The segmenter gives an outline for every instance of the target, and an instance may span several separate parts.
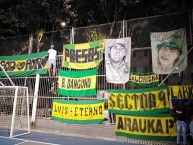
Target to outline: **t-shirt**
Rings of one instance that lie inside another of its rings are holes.
[[[49,59],[56,59],[56,57],[57,51],[53,49],[49,49],[48,52],[49,55]]]
[[[185,108],[182,106],[177,106],[174,113],[176,115],[174,115],[176,120],[183,121],[187,120],[186,119],[186,115]]]

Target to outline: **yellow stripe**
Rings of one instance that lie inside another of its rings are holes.
[[[140,135],[144,134],[148,136],[176,136],[176,128],[175,124],[173,125],[172,126],[173,118],[171,117],[146,117],[130,116],[120,115],[116,115],[116,131],[127,133],[131,134]]]
[[[90,48],[89,43],[84,43],[80,44],[76,44],[75,47],[76,50],[81,49],[86,49]]]
[[[127,93],[129,94],[123,93],[111,93],[113,94],[107,93],[108,97],[108,103],[109,109],[117,110],[128,111],[128,107],[130,111],[134,111],[147,110],[163,108],[169,107],[170,103],[169,104],[169,100],[167,96],[163,97],[158,97],[158,95],[159,91],[154,91],[150,93],[156,96],[154,97],[150,97],[148,92],[140,93]],[[164,91],[164,94],[167,94],[167,90],[166,89],[161,91]]]
[[[53,102],[52,115],[52,116],[61,118],[65,119],[80,120],[85,120],[100,119],[104,119],[104,103],[92,104],[84,104],[79,105],[77,104],[63,104],[55,102]],[[59,109],[60,107],[60,113],[59,111],[58,107]]]
[[[91,89],[95,89],[96,87],[96,76],[89,76],[87,77],[77,78],[63,77],[59,76],[58,79],[58,88],[70,90],[81,90]],[[71,88],[69,89],[67,86],[71,85],[69,86],[73,85],[71,83],[69,84],[68,81],[75,80],[75,81],[80,80],[85,80],[86,79],[91,79],[91,83],[89,88],[86,88],[72,89]],[[63,81],[65,82],[62,82]]]

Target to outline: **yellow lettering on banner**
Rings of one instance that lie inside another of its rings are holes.
[[[53,102],[52,115],[52,116],[61,118],[66,119],[81,120],[98,119],[104,119],[104,103],[94,104],[80,104],[82,105],[76,104],[63,104],[55,102]]]
[[[132,111],[149,110],[154,109],[165,108],[169,107],[169,101],[167,93],[167,89],[163,89],[165,90],[157,91],[148,92],[140,93],[107,93],[108,97],[108,105],[109,109],[119,110],[123,110],[128,111],[128,110]]]
[[[176,136],[176,129],[174,121],[175,120],[171,117],[146,117],[130,116],[120,115],[116,115],[116,131],[125,133],[139,135],[144,134],[148,136],[148,135],[157,136]]]
[[[70,90],[83,90],[95,88],[96,78],[95,76],[87,76],[89,77],[76,78],[62,77],[58,77],[58,88]]]
[[[155,75],[139,76],[139,75],[130,74],[130,81],[131,81],[142,84],[146,84],[156,82],[160,81],[159,80],[159,75],[155,74]]]
[[[48,64],[47,61],[48,57],[43,57],[41,58],[37,58],[24,60],[6,61],[4,60],[0,61],[0,63],[4,69],[4,70],[8,72],[10,71],[17,72],[21,71],[32,70],[39,69],[48,68]]]
[[[179,85],[177,86],[169,86],[169,90],[168,91],[171,98],[185,99],[192,98],[193,98],[193,85]]]

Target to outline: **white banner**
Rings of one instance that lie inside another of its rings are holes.
[[[158,32],[152,32],[150,36],[151,38],[152,59],[152,62],[153,72],[157,74],[161,74],[178,73],[186,69],[187,63],[187,51],[186,34],[186,30],[184,29],[180,29],[176,30],[167,32],[162,32],[156,33]]]
[[[105,55],[106,73],[106,78],[108,83],[123,84],[127,82],[128,82],[129,78],[130,66],[131,46],[131,38],[129,37],[125,38],[119,39],[105,39]]]

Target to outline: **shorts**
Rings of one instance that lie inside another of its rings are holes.
[[[48,64],[50,69],[52,66],[53,64],[53,69],[57,68],[56,67],[56,59],[49,59]]]
[[[190,135],[193,136],[193,121],[191,121],[190,124],[189,129],[190,127]]]

